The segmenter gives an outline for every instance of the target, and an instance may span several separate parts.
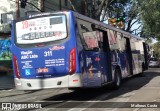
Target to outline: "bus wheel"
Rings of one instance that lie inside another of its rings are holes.
[[[113,87],[114,89],[118,89],[120,87],[121,81],[121,74],[120,69],[117,68],[115,71],[113,83]]]

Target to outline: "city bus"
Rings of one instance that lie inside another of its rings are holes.
[[[147,59],[147,50],[145,41],[140,37],[133,35],[122,30],[108,25],[85,16],[73,11],[61,11],[59,12],[49,12],[36,14],[21,18],[12,22],[12,53],[15,85],[18,90],[35,90],[51,88],[67,88],[71,89],[82,88],[88,88],[101,87],[110,83],[112,83],[115,88],[119,87],[122,79],[138,74],[142,75],[144,70],[146,69]]]

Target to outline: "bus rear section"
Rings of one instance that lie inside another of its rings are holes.
[[[18,90],[35,90],[48,88],[71,87],[81,87],[81,76],[76,72],[79,72],[76,46],[75,33],[73,19],[72,12],[63,12],[59,13],[50,13],[38,15],[35,15],[31,17],[19,20],[13,22],[12,37],[12,43],[13,63],[14,69],[15,85]],[[66,18],[71,18],[69,19]]]

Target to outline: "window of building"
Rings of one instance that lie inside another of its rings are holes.
[[[14,15],[13,12],[9,12],[11,13],[2,13],[1,16],[1,24],[10,24],[13,19],[14,19]]]

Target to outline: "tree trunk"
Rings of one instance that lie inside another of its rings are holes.
[[[100,7],[98,11],[97,18],[97,20],[100,20],[101,12],[102,12],[105,1],[106,0],[103,0],[101,3]]]
[[[106,2],[102,16],[102,17],[101,21],[105,21],[104,20],[106,13],[108,2],[110,0],[106,0]]]
[[[133,19],[130,19],[127,25],[127,27],[126,31],[129,32],[131,27],[131,23]]]

